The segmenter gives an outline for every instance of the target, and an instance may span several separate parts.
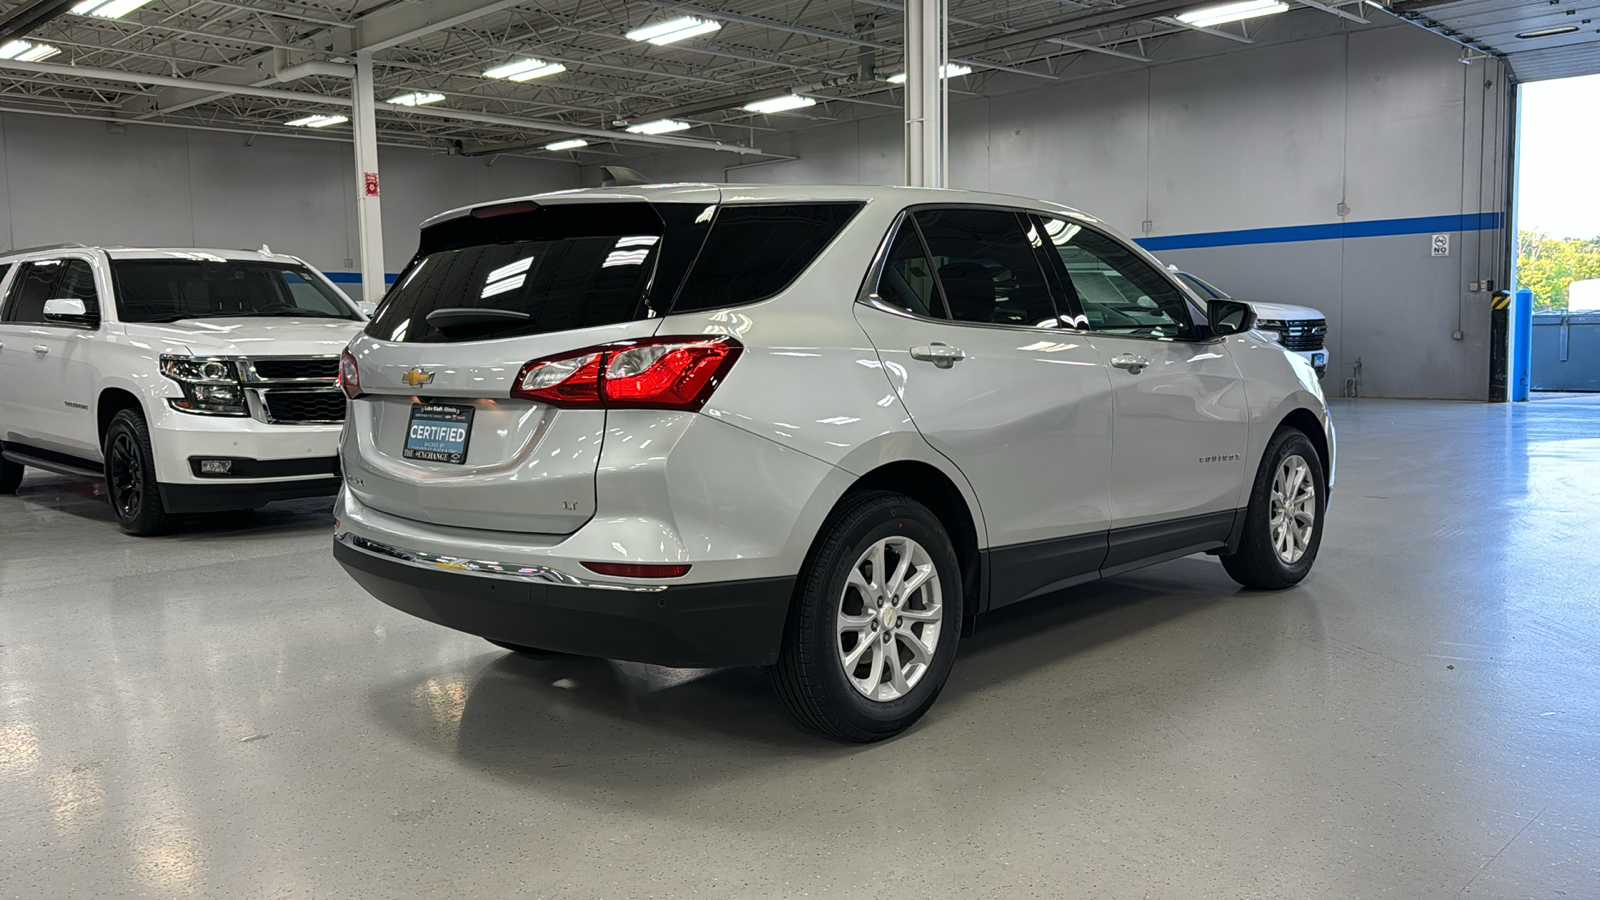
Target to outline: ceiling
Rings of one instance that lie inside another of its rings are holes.
[[[1423,24],[1477,49],[1505,58],[1520,82],[1600,73],[1600,0],[1398,0],[1393,7],[1395,13]]]
[[[359,51],[373,58],[378,100],[421,91],[443,94],[445,99],[419,108],[379,105],[379,142],[467,154],[513,153],[597,162],[635,145],[692,146],[756,155],[770,132],[900,108],[901,90],[886,79],[902,69],[903,11],[899,0],[353,0],[152,0],[116,19],[72,13],[77,0],[0,1],[0,44],[16,36],[60,50],[38,61],[0,59],[0,109],[124,122],[348,140],[348,123],[315,130],[286,124],[313,113],[349,114],[349,64]],[[1172,17],[1209,0],[950,0],[950,58],[973,71],[951,81],[952,91],[980,93],[992,78],[1058,80],[1079,60],[1098,54],[1141,65],[1160,61],[1172,35],[1202,29],[1228,41],[1250,42],[1250,21],[1195,30]],[[661,47],[625,37],[634,28],[687,15],[720,23],[715,32]],[[520,83],[483,77],[488,68],[529,57],[563,65],[566,71]],[[793,92],[815,100],[817,105],[781,114],[753,114],[740,108],[744,103]],[[1294,7],[1365,22],[1361,1],[1292,0]],[[670,116],[694,127],[659,137],[626,133],[626,125]],[[577,151],[545,151],[544,144],[576,136],[590,143]],[[1450,6],[1490,4],[1504,0],[1467,0]]]

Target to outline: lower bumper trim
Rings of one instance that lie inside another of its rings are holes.
[[[241,484],[218,483],[208,484],[188,484],[162,483],[158,485],[163,506],[167,511],[179,514],[217,512],[257,508],[276,501],[336,495],[342,483],[339,478],[319,478],[309,480],[271,483]]]
[[[363,588],[383,603],[421,619],[493,640],[577,655],[626,660],[680,668],[772,665],[776,660],[796,579],[792,577],[698,584],[676,584],[651,592],[609,590],[489,576],[444,568],[429,568],[377,555],[335,540],[334,557]]]

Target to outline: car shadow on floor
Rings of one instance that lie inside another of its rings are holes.
[[[1241,593],[1211,560],[1182,560],[1129,576],[1022,603],[982,618],[976,636],[964,641],[951,680],[929,716],[905,735],[885,744],[854,746],[826,740],[799,726],[785,713],[764,672],[756,669],[678,670],[570,656],[538,658],[490,654],[374,690],[371,707],[379,721],[411,743],[507,781],[531,787],[619,791],[655,783],[689,784],[777,766],[790,769],[879,751],[890,743],[903,747],[925,729],[982,716],[982,695],[1045,668],[1233,598]]]
[[[229,511],[185,516],[175,530],[156,539],[175,537],[227,539],[245,534],[288,533],[298,529],[315,530],[331,530],[334,497],[322,497],[273,503],[256,510]],[[104,483],[30,471],[14,498],[33,512],[56,513],[87,521],[100,522],[113,531],[117,531],[117,524],[106,495]]]

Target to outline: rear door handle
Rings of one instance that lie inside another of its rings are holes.
[[[1139,374],[1142,370],[1150,365],[1150,359],[1128,353],[1124,353],[1112,358],[1110,364],[1114,367],[1128,370],[1131,374]]]
[[[46,345],[36,345],[31,349],[38,355],[42,356],[46,355],[50,352],[50,348]]]
[[[910,356],[915,360],[931,362],[940,368],[951,368],[954,363],[966,358],[965,352],[942,342],[934,342],[929,345],[910,348]]]

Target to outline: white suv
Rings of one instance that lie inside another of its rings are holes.
[[[1010,196],[903,188],[675,185],[567,191],[458,210],[425,222],[419,252],[341,361],[341,383],[353,402],[342,445],[345,487],[335,508],[335,556],[364,588],[393,607],[527,654],[563,652],[679,666],[768,665],[782,699],[801,721],[840,740],[873,741],[908,728],[933,702],[951,668],[959,637],[979,613],[1196,551],[1219,555],[1231,576],[1252,588],[1286,588],[1306,576],[1317,554],[1334,463],[1334,432],[1313,370],[1252,330],[1249,306],[1224,299],[1208,305],[1208,326],[1194,323],[1190,295],[1154,259],[1089,216],[1052,204]]]
[[[334,494],[339,486],[337,444],[346,404],[335,383],[338,355],[366,319],[322,274],[297,258],[260,251],[92,248],[74,245],[0,254],[0,493],[15,493],[27,466],[105,481],[113,510],[124,531],[142,535],[164,532],[184,513],[254,508],[274,500]]]

